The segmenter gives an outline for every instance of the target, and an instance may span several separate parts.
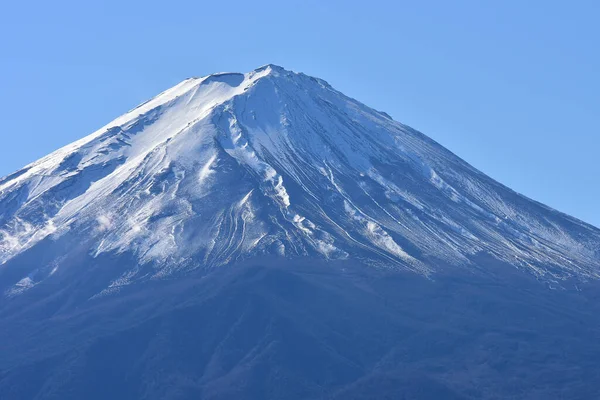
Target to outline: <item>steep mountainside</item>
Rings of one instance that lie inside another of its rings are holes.
[[[176,271],[200,267],[215,267],[257,255],[278,254],[286,257],[307,256],[340,260],[351,258],[379,267],[407,269],[429,275],[441,266],[471,268],[473,257],[485,253],[551,281],[568,277],[597,278],[599,273],[600,231],[516,194],[473,168],[425,136],[335,91],[326,82],[269,65],[246,74],[219,74],[187,80],[133,110],[89,136],[30,165],[0,182],[0,262],[5,263],[45,240],[58,241],[69,232],[78,243],[65,243],[59,258],[68,256],[84,236],[91,255],[130,251],[136,254],[137,264],[122,269],[109,286],[115,288],[140,280],[164,277]],[[32,269],[19,266],[21,276],[9,293],[19,293],[61,272],[61,260],[50,259]],[[153,263],[152,272],[139,267]]]
[[[588,398],[599,391],[600,369],[592,361],[598,349],[597,279],[600,275],[600,230],[525,197],[489,178],[426,136],[340,93],[324,81],[269,64],[246,74],[224,73],[186,80],[83,138],[0,180],[0,342],[5,344],[0,359],[0,398],[201,398],[213,399],[419,398]]]

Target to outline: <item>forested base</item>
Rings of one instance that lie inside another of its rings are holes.
[[[280,261],[271,261],[258,264],[233,266],[207,274],[141,285],[111,296],[82,302],[72,300],[68,291],[34,302],[35,291],[1,305],[0,399],[242,399],[547,399],[551,398],[588,399],[600,396],[600,338],[597,287],[583,286],[580,291],[554,290],[522,274],[504,274],[505,278],[455,274],[452,279],[438,275],[432,281],[410,273],[383,272],[345,263],[307,265]],[[17,300],[31,305],[17,311]],[[82,297],[86,287],[81,281],[77,296]],[[91,278],[103,271],[97,264]]]

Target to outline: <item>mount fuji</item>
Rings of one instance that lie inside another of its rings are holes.
[[[421,133],[335,90],[325,81],[269,64],[248,73],[222,73],[187,79],[81,139],[0,180],[0,397],[8,399],[92,398],[197,399],[514,398],[591,398],[600,395],[598,279],[600,275],[600,230],[521,195],[490,178]]]

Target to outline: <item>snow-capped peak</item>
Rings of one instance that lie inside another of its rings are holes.
[[[325,81],[269,64],[248,73],[222,73],[187,79],[120,117],[90,135],[59,150],[0,181],[0,264],[18,265],[19,256],[44,245],[63,246],[36,267],[21,267],[26,289],[57,274],[71,254],[83,252],[93,255],[132,253],[138,262],[124,269],[111,285],[115,288],[149,276],[140,267],[154,264],[154,278],[183,269],[213,267],[264,254],[291,257],[354,258],[371,265],[389,268],[404,268],[428,275],[441,268],[472,268],[482,254],[553,280],[572,276],[599,277],[599,230],[518,195],[479,172],[425,136],[334,90]]]

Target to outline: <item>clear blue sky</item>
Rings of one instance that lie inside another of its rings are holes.
[[[199,76],[219,71],[248,71],[268,62],[323,78],[343,92],[427,134],[487,174],[518,191],[600,227],[599,195],[600,103],[600,2],[596,1],[360,1],[167,1],[115,1],[89,2],[59,1],[3,2],[0,17],[0,175],[4,175],[96,129],[141,102],[189,76]]]

